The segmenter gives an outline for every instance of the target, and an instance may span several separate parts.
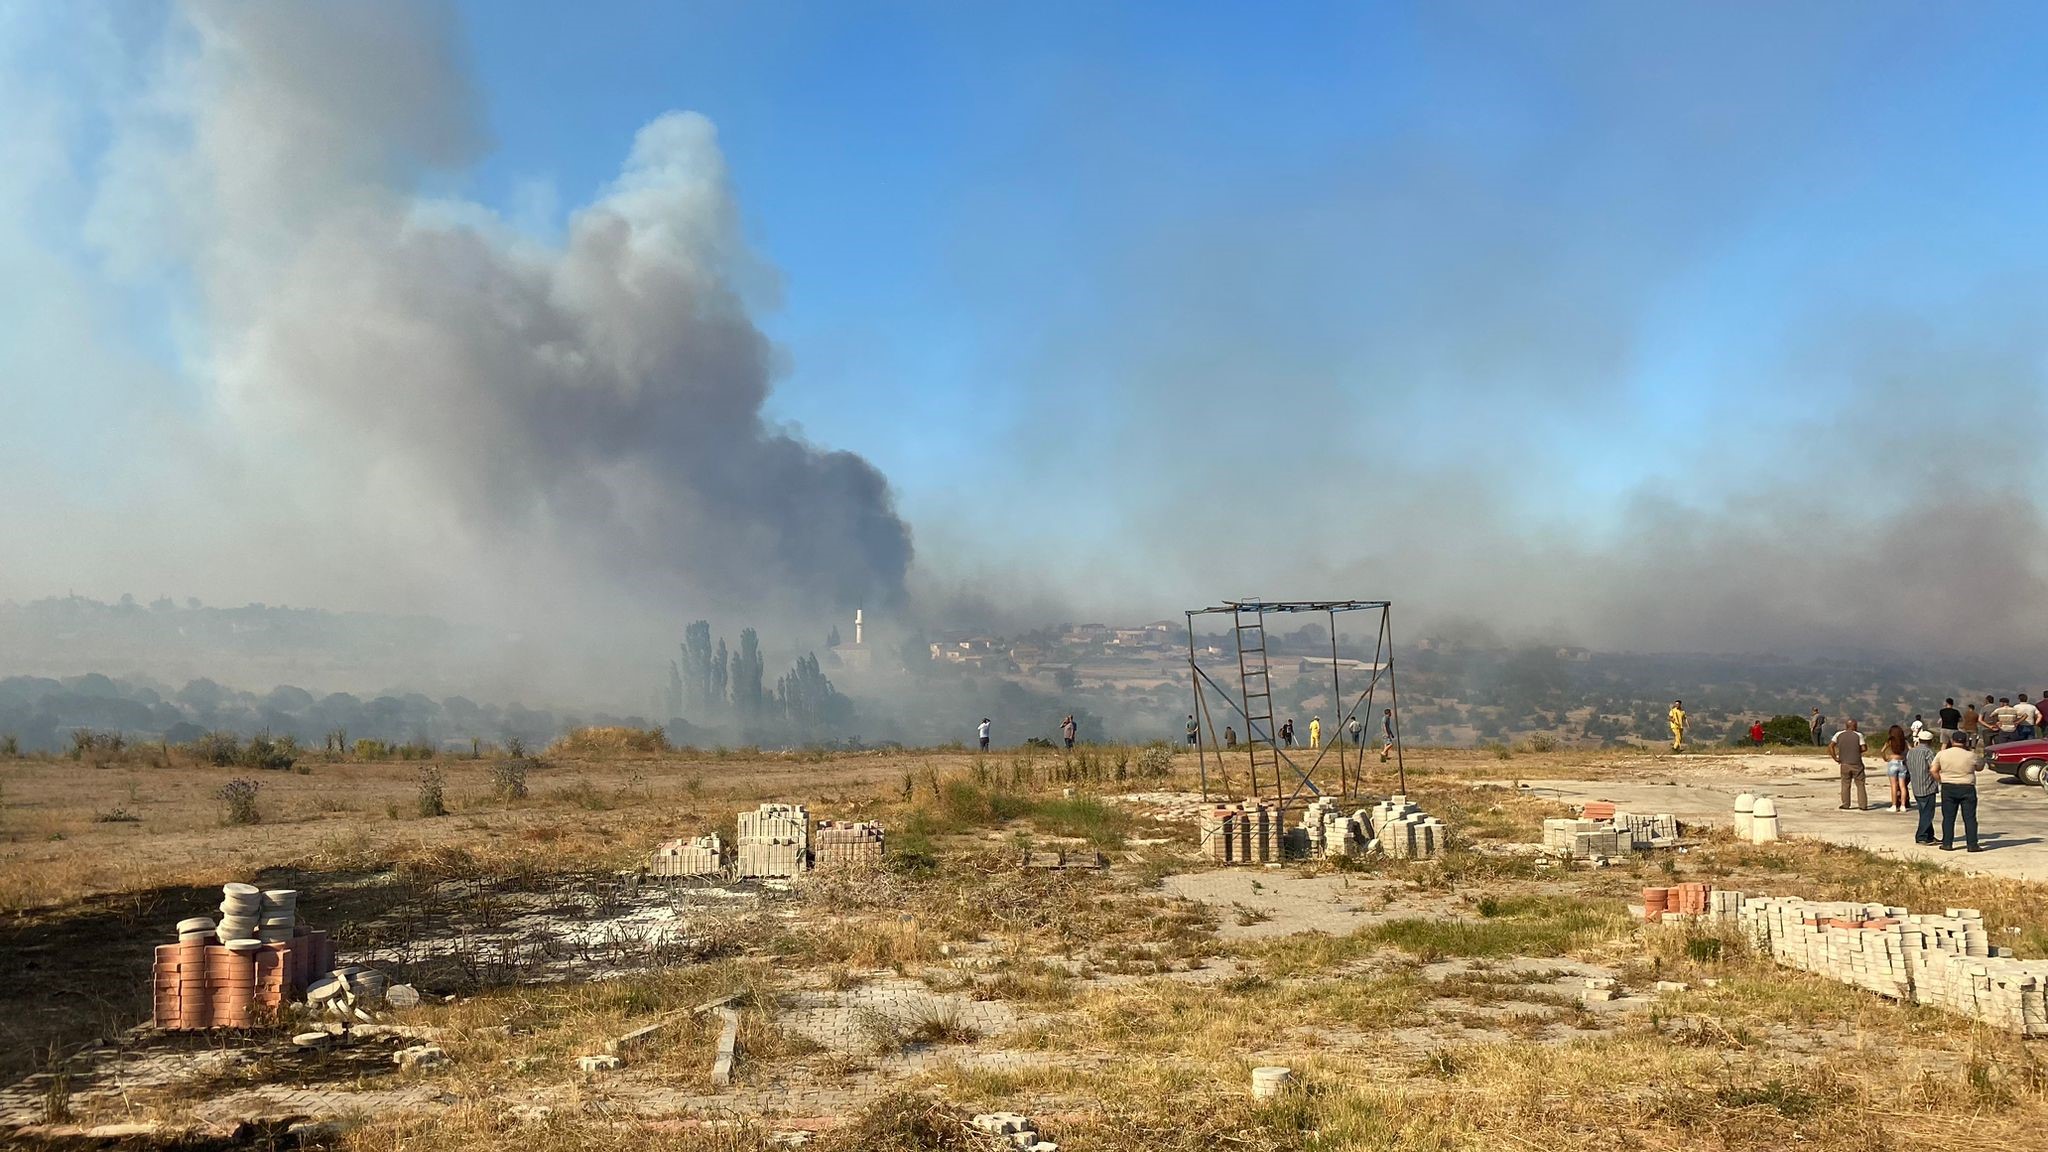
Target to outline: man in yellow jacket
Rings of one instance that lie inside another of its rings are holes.
[[[1320,716],[1312,717],[1309,729],[1309,748],[1314,749],[1320,748],[1320,733],[1321,729]]]
[[[1673,741],[1672,748],[1674,752],[1682,750],[1683,740],[1687,717],[1682,705],[1682,701],[1675,700],[1668,714],[1668,722]]]

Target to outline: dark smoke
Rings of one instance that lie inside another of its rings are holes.
[[[762,419],[778,356],[749,312],[774,281],[748,254],[713,125],[694,113],[667,113],[641,128],[616,179],[571,218],[558,248],[520,237],[478,206],[422,199],[424,178],[473,158],[483,144],[452,21],[442,5],[192,3],[189,38],[175,36],[154,105],[178,110],[168,121],[131,119],[112,148],[97,229],[124,258],[174,260],[190,270],[203,294],[203,370],[272,498],[282,488],[320,522],[306,529],[355,541],[364,584],[380,583],[385,567],[423,565],[455,573],[465,606],[586,614],[623,591],[633,605],[799,605],[814,611],[900,603],[913,549],[885,478],[857,454],[822,449]]]

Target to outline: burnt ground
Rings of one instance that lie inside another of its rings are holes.
[[[635,885],[612,874],[516,875],[438,875],[414,869],[344,874],[274,868],[250,879],[252,883],[300,890],[302,921],[331,930],[337,951],[352,961],[368,961],[426,993],[446,995],[526,981],[598,976],[687,959],[701,940],[705,919],[754,911],[781,894],[755,884]],[[87,899],[61,909],[13,915],[0,922],[0,1080],[12,1081],[39,1069],[55,1068],[87,1046],[124,1043],[131,1028],[149,1022],[153,949],[173,940],[177,920],[213,913],[221,898],[217,887],[172,886]]]

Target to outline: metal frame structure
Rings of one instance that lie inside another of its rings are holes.
[[[1248,759],[1247,793],[1249,798],[1277,797],[1283,810],[1293,806],[1305,793],[1321,796],[1326,790],[1317,778],[1330,751],[1337,752],[1337,795],[1352,797],[1365,776],[1365,742],[1356,746],[1357,764],[1351,764],[1343,729],[1363,709],[1368,725],[1383,681],[1393,719],[1393,742],[1398,791],[1406,792],[1397,686],[1395,682],[1390,601],[1265,601],[1246,598],[1188,611],[1188,662],[1198,730],[1197,746],[1204,799],[1210,797],[1209,762],[1214,759],[1223,790],[1232,792],[1233,783],[1217,733],[1210,698],[1220,698],[1245,726],[1244,745]],[[1342,710],[1346,697],[1337,645],[1337,616],[1356,612],[1378,612],[1375,656],[1366,685],[1336,719],[1335,738],[1316,751],[1313,759],[1302,763],[1277,741],[1271,699],[1271,678],[1265,634],[1266,614],[1325,613],[1330,643],[1332,701]],[[1200,664],[1196,641],[1196,618],[1211,615],[1232,616],[1238,682],[1235,694]]]

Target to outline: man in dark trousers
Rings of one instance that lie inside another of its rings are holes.
[[[1840,768],[1840,809],[1862,811],[1868,808],[1863,757],[1866,745],[1855,720],[1850,718],[1830,741],[1831,754]],[[1853,808],[1850,803],[1852,788],[1856,799]]]
[[[1294,727],[1291,718],[1282,723],[1279,734],[1283,747],[1291,749],[1294,745]]]
[[[1074,746],[1077,734],[1077,725],[1073,715],[1069,713],[1063,721],[1060,727],[1065,748],[1071,750]]]
[[[1914,840],[1916,844],[1931,845],[1936,843],[1933,825],[1940,786],[1933,773],[1933,763],[1937,755],[1934,731],[1922,729],[1907,756],[1908,786],[1918,817]],[[1948,743],[1961,743],[1960,732],[1951,732],[1944,738]]]
[[[1194,716],[1189,713],[1184,726],[1185,739],[1188,746],[1193,747],[1197,745],[1199,738],[1199,725]]]
[[[1817,707],[1811,710],[1811,716],[1809,724],[1813,746],[1824,746],[1825,742],[1824,738],[1825,718]]]
[[[1962,747],[1959,739],[1935,757],[1932,765],[1935,778],[1939,784],[1942,815],[1942,834],[1940,846],[1943,851],[1954,851],[1954,825],[1958,812],[1962,815],[1968,852],[1978,852],[1977,793],[1975,782],[1979,762],[1977,754]]]

